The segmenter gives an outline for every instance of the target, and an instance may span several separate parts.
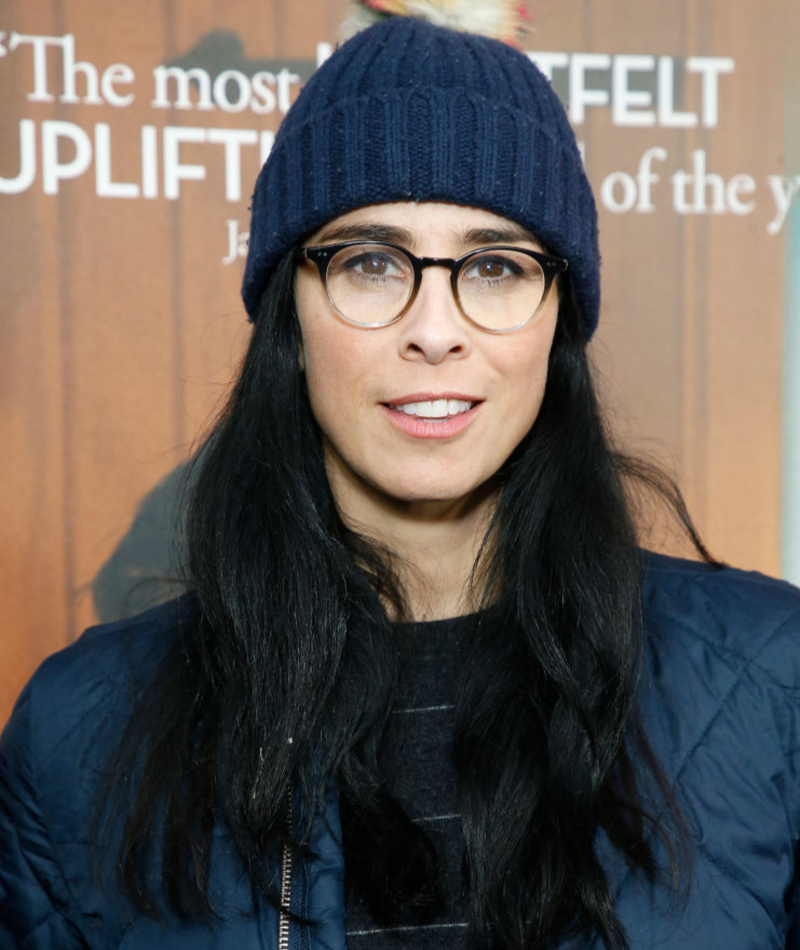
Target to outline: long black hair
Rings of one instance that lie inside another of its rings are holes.
[[[344,822],[347,869],[379,922],[426,919],[436,892],[437,856],[424,831],[410,820],[381,783],[380,753],[398,677],[397,637],[391,621],[409,616],[391,552],[348,529],[340,518],[326,477],[320,435],[309,405],[300,362],[291,252],[278,266],[262,299],[248,351],[230,399],[198,456],[186,521],[188,581],[196,599],[195,619],[145,691],[118,750],[115,775],[134,776],[119,853],[125,887],[141,909],[157,915],[160,905],[147,872],[156,836],[160,836],[163,890],[171,906],[185,916],[213,916],[207,889],[213,823],[224,816],[254,886],[278,901],[272,866],[281,842],[303,852],[313,818],[332,783],[337,787]],[[472,577],[483,610],[462,662],[454,747],[473,935],[482,948],[544,948],[547,937],[573,929],[597,932],[610,950],[628,947],[594,843],[601,829],[630,866],[651,878],[660,873],[650,841],[655,828],[636,777],[645,775],[678,820],[673,800],[636,718],[636,695],[642,651],[641,562],[623,480],[632,474],[665,489],[650,469],[613,453],[596,403],[581,320],[567,283],[563,285],[545,395],[536,423],[497,475],[498,502]],[[285,803],[291,785],[305,821],[288,828]]]

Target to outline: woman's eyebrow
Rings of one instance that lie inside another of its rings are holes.
[[[408,230],[390,225],[364,223],[362,224],[344,224],[324,229],[317,240],[323,242],[355,241],[384,242],[399,244],[407,247],[413,245],[413,236]]]
[[[531,232],[521,226],[510,222],[507,226],[474,228],[462,232],[460,239],[461,245],[482,245],[515,243],[523,241],[536,244],[540,243]]]
[[[327,243],[350,241],[385,242],[397,244],[413,249],[416,242],[412,232],[404,228],[386,224],[365,222],[335,225],[325,228],[315,241]],[[467,247],[524,242],[540,245],[534,235],[522,226],[509,221],[508,225],[480,227],[465,230],[457,234],[456,241],[460,246]]]

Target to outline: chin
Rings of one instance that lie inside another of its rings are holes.
[[[442,478],[434,479],[418,479],[398,481],[394,479],[374,482],[374,486],[385,496],[398,502],[407,504],[420,503],[454,503],[464,500],[481,491],[487,483],[483,482],[465,482],[454,484],[452,479]]]

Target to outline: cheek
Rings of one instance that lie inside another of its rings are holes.
[[[303,348],[304,366],[309,396],[313,405],[325,399],[347,390],[349,376],[353,369],[352,364],[343,348],[330,338],[329,334],[312,332],[303,336]]]
[[[370,357],[369,340],[364,338],[365,331],[343,325],[330,314],[322,313],[318,319],[312,315],[301,321],[302,339],[302,357],[310,405],[318,423],[328,437],[336,441],[336,435],[355,427],[354,416],[364,404],[369,382],[368,373],[376,358]]]
[[[297,311],[301,330],[300,354],[301,364],[305,373],[310,401],[316,416],[318,408],[347,388],[349,372],[354,368],[350,350],[353,345],[341,324],[324,308],[327,302],[312,282],[298,276],[295,289]]]
[[[527,432],[536,420],[543,399],[547,381],[549,359],[555,328],[555,315],[531,329],[529,340],[520,339],[519,345],[511,350],[506,350],[502,366],[498,366],[499,373],[506,382],[506,402],[509,419],[510,436],[518,442]]]

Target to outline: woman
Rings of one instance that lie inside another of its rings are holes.
[[[135,619],[95,630],[42,666],[18,702],[0,751],[0,938],[10,947],[230,948],[455,947],[757,948],[791,946],[794,939],[794,852],[800,828],[798,657],[800,596],[788,586],[759,576],[639,553],[622,481],[624,476],[656,477],[610,451],[596,406],[585,349],[599,316],[599,263],[594,202],[566,116],[548,84],[524,56],[497,41],[395,16],[354,37],[316,73],[285,120],[256,188],[243,298],[255,328],[239,380],[197,463],[188,521],[190,595]]]

